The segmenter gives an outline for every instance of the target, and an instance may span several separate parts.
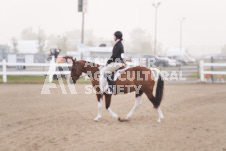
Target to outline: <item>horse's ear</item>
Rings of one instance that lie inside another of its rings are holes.
[[[62,57],[66,60],[67,63],[69,58],[71,60],[74,62],[76,59],[74,60],[72,56],[64,56],[66,57]]]
[[[76,62],[76,58],[72,60],[74,65]]]

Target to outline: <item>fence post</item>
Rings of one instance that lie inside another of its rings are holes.
[[[56,69],[55,64],[55,58],[53,55],[50,63],[49,72],[49,82],[51,83],[53,80],[53,76]]]
[[[201,59],[199,67],[200,71],[200,79],[203,83],[204,81],[204,75],[203,70],[204,72],[204,65],[203,67],[204,61],[202,60]]]
[[[197,64],[197,79],[200,79],[201,77],[199,72],[200,70],[200,64]]]
[[[214,63],[214,59],[212,55],[211,57],[211,63],[213,64]],[[213,74],[211,74],[211,82],[214,82]],[[211,67],[211,71],[214,71],[214,67],[212,65]]]
[[[4,58],[2,62],[4,64],[2,65],[3,71],[3,82],[6,83],[7,81],[7,75],[6,64],[6,60]]]

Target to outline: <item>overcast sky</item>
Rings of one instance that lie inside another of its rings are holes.
[[[226,42],[226,19],[224,18],[226,14],[226,0],[162,0],[158,12],[158,28],[157,36],[158,42],[162,43],[164,49],[170,47],[178,47],[180,38],[180,26],[178,18],[184,17],[186,18],[183,25],[183,46],[187,47],[191,53],[210,53],[219,52],[221,48]],[[5,44],[13,37],[18,37],[22,30],[29,27],[33,27],[33,29],[37,30],[39,26],[43,28],[47,34],[53,33],[57,35],[60,35],[66,31],[69,31],[75,29],[81,29],[81,14],[77,12],[77,0],[0,0],[0,44]],[[108,40],[112,40],[112,34],[117,30],[121,30],[124,34],[125,41],[130,38],[130,32],[135,28],[141,28],[145,30],[154,37],[154,20],[155,12],[152,4],[155,0],[88,0],[88,12],[85,17],[85,29],[92,29],[94,34],[98,37]]]

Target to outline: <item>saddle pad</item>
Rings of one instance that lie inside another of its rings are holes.
[[[121,73],[122,72],[130,68],[131,67],[128,67],[121,69],[116,72],[114,76],[114,80],[115,82],[120,75]]]

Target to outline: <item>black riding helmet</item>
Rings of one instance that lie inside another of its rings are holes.
[[[114,34],[114,35],[117,39],[124,40],[122,39],[123,35],[121,31],[116,31]]]

